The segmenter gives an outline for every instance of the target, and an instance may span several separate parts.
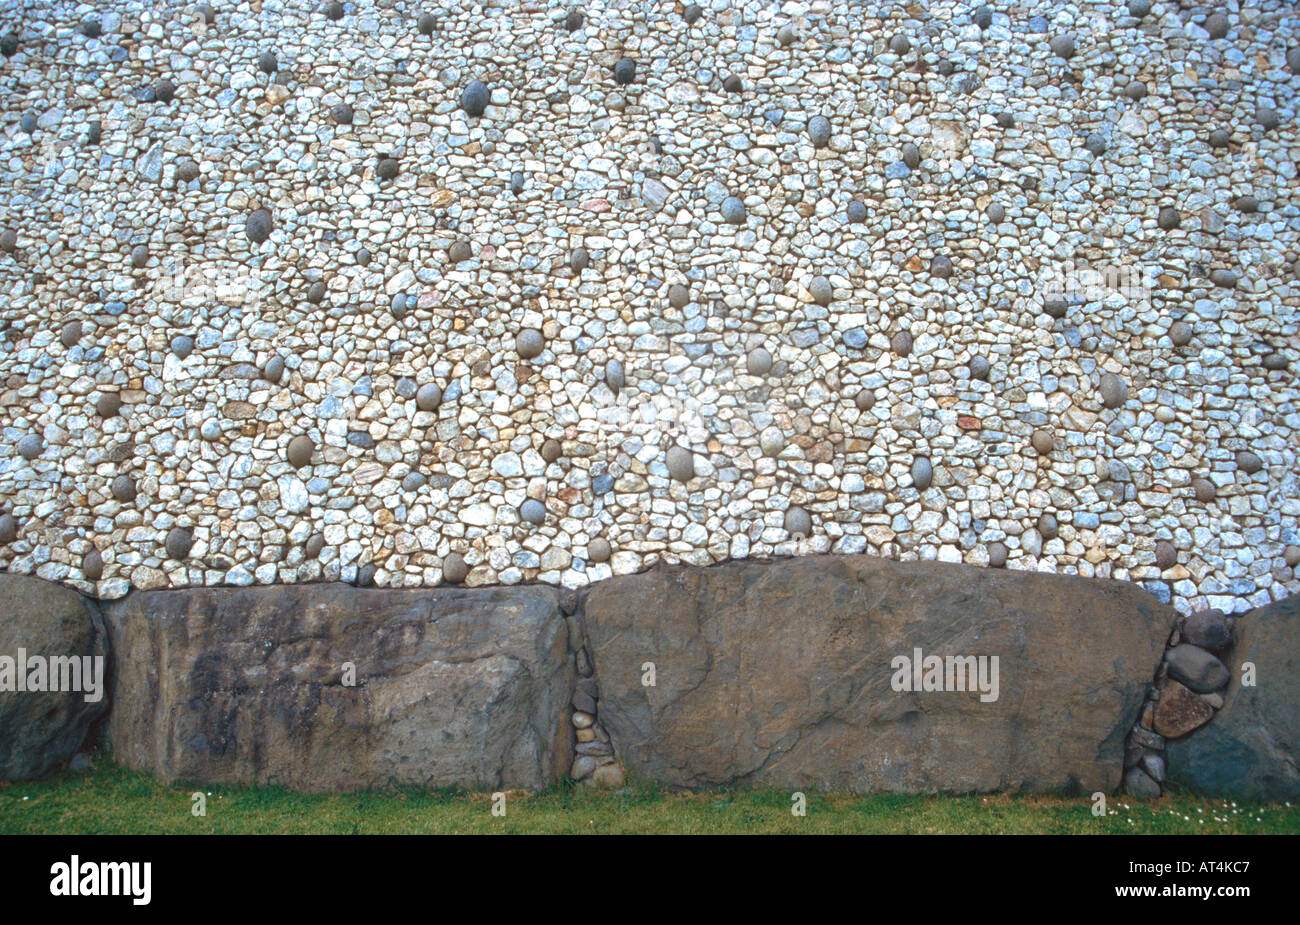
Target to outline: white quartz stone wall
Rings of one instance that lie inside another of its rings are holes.
[[[468,566],[468,584],[537,580],[574,586],[654,564],[837,551],[985,564],[1005,551],[1007,567],[1135,580],[1181,608],[1245,609],[1300,590],[1300,391],[1299,18],[1287,0],[1209,4],[1153,0],[1141,18],[1114,0],[995,3],[988,29],[974,21],[975,3],[708,3],[692,24],[674,2],[581,3],[583,27],[566,30],[567,7],[537,2],[437,3],[431,35],[417,27],[420,3],[360,0],[332,21],[321,3],[213,2],[210,24],[194,4],[29,2],[0,2],[0,33],[18,39],[0,74],[0,515],[0,566],[115,598],[130,588],[351,579],[388,586],[431,585]],[[475,78],[491,93],[481,118],[460,110],[461,92]],[[673,444],[692,452],[693,477],[674,481],[665,462]],[[258,207],[273,215],[269,238],[250,242],[245,223]],[[166,537],[178,529],[193,531],[187,558],[168,558]],[[415,390],[433,382],[443,394],[434,410],[420,410]],[[309,437],[307,465],[290,464],[289,441]],[[830,137],[817,148],[808,127],[815,115],[829,120]],[[1103,405],[1103,374],[1118,376],[1115,408]],[[516,338],[529,328],[545,338],[534,357]],[[615,82],[615,62],[635,59],[633,83]],[[520,517],[527,498],[545,506],[540,525]],[[1228,16],[1223,37],[1206,32],[1212,11]],[[395,179],[378,176],[382,157],[398,162]],[[1048,43],[1072,34],[1068,60]]]

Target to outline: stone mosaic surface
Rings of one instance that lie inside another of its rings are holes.
[[[385,586],[549,582],[573,587],[663,561],[692,563],[833,551],[1132,579],[1183,610],[1257,606],[1300,590],[1300,393],[1299,18],[1286,0],[1208,4],[1165,0],[962,3],[584,3],[450,2],[107,4],[6,0],[0,21],[0,565],[112,598],[136,588],[337,580]]]

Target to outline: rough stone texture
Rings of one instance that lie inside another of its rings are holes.
[[[683,447],[674,445],[667,450],[665,457],[665,464],[668,470],[670,477],[678,481],[687,482],[695,476],[695,467],[694,454],[689,450]]]
[[[1154,713],[1153,731],[1171,740],[1179,738],[1192,732],[1207,723],[1214,714],[1214,710],[1204,698],[1179,682],[1170,679],[1164,687]]]
[[[1126,401],[1128,394],[1127,384],[1118,376],[1114,374],[1108,373],[1102,376],[1100,384],[1100,390],[1104,406],[1108,408],[1117,408]]]
[[[1229,654],[1231,679],[1222,707],[1207,726],[1185,739],[1169,744],[1170,778],[1210,794],[1271,801],[1300,799],[1300,595],[1293,595],[1280,602],[1254,609],[1241,616],[1237,626],[1238,640]],[[1257,686],[1243,688],[1241,666],[1248,661],[1255,665]]]
[[[83,326],[81,322],[73,320],[66,323],[61,330],[60,341],[65,348],[71,348],[77,345],[80,341],[83,334]]]
[[[528,329],[519,333],[516,339],[516,350],[522,359],[533,359],[541,355],[545,347],[546,342],[541,332],[533,329]]]
[[[463,556],[458,553],[451,553],[443,560],[442,569],[444,580],[452,584],[458,584],[464,581],[469,573],[469,568]]]
[[[636,62],[629,58],[623,58],[616,62],[613,71],[615,82],[620,85],[626,85],[632,83],[636,75]]]
[[[263,378],[272,383],[279,383],[284,375],[285,369],[285,363],[282,357],[278,356],[273,356],[267,362],[262,371]]]
[[[1208,609],[1194,612],[1185,619],[1181,632],[1183,641],[1213,652],[1221,652],[1233,642],[1233,625],[1222,611],[1215,609]]]
[[[930,486],[933,479],[933,467],[931,461],[925,457],[918,457],[913,463],[911,470],[913,485],[918,491],[926,491]]]
[[[1228,668],[1209,651],[1188,643],[1184,643],[1171,648],[1168,654],[1169,675],[1198,693],[1208,693],[1221,689],[1229,682]]]
[[[588,547],[588,557],[592,562],[602,563],[608,561],[612,553],[611,545],[604,537],[596,537],[589,542]]]
[[[116,477],[113,482],[110,489],[114,499],[124,503],[128,503],[135,500],[137,493],[135,482],[130,476],[124,474]]]
[[[258,245],[268,239],[273,229],[273,220],[271,212],[267,209],[263,208],[250,213],[245,224],[245,233],[249,241]]]
[[[443,398],[442,390],[435,383],[426,383],[417,390],[415,398],[417,407],[423,411],[434,411],[440,406]]]
[[[1035,527],[1043,540],[1051,540],[1056,538],[1059,533],[1059,524],[1055,516],[1049,512],[1043,512],[1036,521]]]
[[[105,392],[100,395],[96,402],[96,410],[99,415],[104,418],[110,418],[116,416],[120,413],[123,403],[120,394],[115,392]]]
[[[1141,768],[1135,767],[1129,769],[1124,778],[1124,792],[1129,795],[1143,799],[1154,799],[1161,796],[1161,789],[1159,784]]]
[[[82,557],[81,569],[84,577],[89,581],[97,581],[102,577],[103,569],[103,562],[102,555],[98,549],[92,548]]]
[[[775,458],[783,451],[788,444],[784,433],[778,427],[768,427],[760,435],[759,448],[765,456]]]
[[[811,534],[812,528],[811,517],[805,509],[793,507],[786,511],[783,521],[784,529],[793,536],[806,537]]]
[[[826,306],[830,304],[833,296],[833,289],[829,279],[823,276],[817,276],[812,279],[808,286],[809,293],[813,301],[820,306]]]
[[[46,4],[0,25],[20,39],[4,66],[8,118],[0,139],[0,288],[7,299],[0,364],[0,500],[25,528],[0,554],[3,569],[78,584],[84,543],[104,549],[104,597],[142,588],[348,581],[368,562],[379,587],[437,584],[450,551],[474,562],[472,582],[579,586],[655,564],[835,552],[984,563],[991,542],[1008,548],[1007,567],[1141,582],[1180,608],[1256,606],[1300,590],[1276,553],[1297,541],[1297,364],[1296,77],[1288,68],[1300,38],[1291,0],[1225,6],[1234,28],[1212,43],[1198,31],[1211,5],[1161,4],[1139,23],[1115,0],[989,7],[981,30],[974,3],[829,4],[801,15],[753,0],[714,4],[688,29],[673,4],[604,4],[569,33],[565,5],[350,3],[332,24],[314,2],[224,6],[206,28],[185,4],[120,3]],[[545,531],[500,530],[528,490],[546,496],[552,516]],[[662,478],[660,450],[673,441],[695,449],[700,476],[684,486]],[[167,559],[160,539],[174,522],[192,523],[205,548],[185,562]],[[760,337],[782,371],[759,388],[743,381],[743,357]],[[437,382],[449,399],[435,416],[398,391],[400,381]],[[282,449],[292,435],[311,434],[318,452],[294,482]],[[532,449],[561,434],[587,451],[542,469]],[[923,501],[911,501],[910,461],[921,454],[935,461],[935,483]],[[789,505],[811,513],[818,535],[799,545],[779,528]],[[224,375],[226,367],[261,369],[273,352],[287,361],[277,385]],[[1096,385],[1111,370],[1128,382],[1129,400],[1103,412]],[[542,332],[545,351],[520,370],[513,339],[524,328]],[[120,392],[130,415],[100,421],[91,403],[99,392]],[[126,510],[107,488],[125,470],[141,485],[139,501]],[[608,396],[598,371],[615,356],[626,364],[627,386]],[[473,79],[487,88],[484,116],[470,117],[458,103]],[[250,245],[244,225],[259,207],[272,210],[269,238]],[[780,457],[762,456],[757,436],[775,424],[790,438]],[[1178,542],[1178,565],[1160,573],[1149,550],[1164,537]],[[1044,508],[1060,512],[1060,536],[1039,543],[1032,524]],[[1058,436],[1049,462],[1025,457],[1036,429]],[[580,551],[599,534],[619,552],[606,563],[584,562]],[[747,203],[745,225],[724,224],[719,207],[729,194]],[[91,44],[73,31],[86,15],[104,17],[103,41]],[[915,340],[906,362],[888,355],[891,334],[906,328]],[[965,363],[977,352],[995,369],[989,385],[969,379]],[[638,61],[632,85],[615,84],[611,68],[621,56]],[[40,433],[45,451],[25,465],[15,442]],[[1264,464],[1248,479],[1231,464],[1242,447]],[[71,318],[86,325],[80,342],[64,348],[58,331]],[[331,537],[318,559],[302,558],[303,543],[318,531]],[[412,465],[429,477],[390,507]],[[164,79],[177,86],[171,105],[145,102]],[[564,261],[579,246],[591,265],[573,280]],[[1074,58],[1052,55],[1050,39],[1074,34]],[[1212,502],[1196,501],[1191,476],[1218,487]],[[1104,468],[1122,460],[1131,477],[1101,485]],[[493,460],[516,454],[519,475],[497,476]],[[380,157],[401,164],[396,178],[375,182]],[[934,254],[953,261],[950,279],[927,272]],[[1181,228],[1156,227],[1163,207],[1179,210]],[[671,285],[688,286],[688,303],[668,309]],[[1191,342],[1175,347],[1174,323],[1193,327]],[[901,59],[886,46],[899,33],[912,45]],[[181,358],[165,346],[183,335],[194,349]],[[866,222],[844,222],[852,202],[866,207]],[[727,75],[742,77],[742,95],[721,92]],[[273,75],[256,68],[262,52],[274,52]]]
[[[104,621],[97,606],[75,591],[37,578],[0,573],[0,654],[16,659],[20,647],[30,656],[37,655],[48,658],[108,657]],[[86,702],[85,693],[72,691],[0,691],[0,780],[19,780],[45,776],[70,759],[80,748],[92,723],[109,708],[107,685],[110,675],[106,664],[100,699],[94,703]]]
[[[616,395],[626,384],[626,376],[624,364],[620,360],[612,359],[605,366],[604,380],[607,387]]]
[[[178,526],[171,529],[167,532],[165,540],[165,547],[168,557],[174,560],[183,560],[187,558],[194,545],[194,534],[192,528]]]
[[[483,115],[490,100],[490,93],[482,81],[472,80],[463,90],[460,99],[460,106],[469,116],[476,117]]]
[[[825,116],[815,115],[808,121],[808,129],[809,137],[816,148],[824,148],[830,141],[832,129],[829,121]]]
[[[546,516],[546,509],[543,503],[535,499],[529,498],[524,501],[520,506],[519,511],[519,515],[522,521],[532,524],[537,525],[544,523]]]
[[[670,785],[691,787],[739,784],[855,791],[1048,791],[1075,785],[1111,792],[1121,781],[1124,736],[1134,720],[1177,614],[1132,585],[932,563],[898,563],[867,556],[803,558],[770,563],[733,562],[706,569],[663,567],[594,585],[586,599],[584,625],[600,691],[601,718],[618,755],[634,776]],[[891,660],[918,647],[926,654],[1000,656],[1000,697],[982,704],[974,693],[894,693]],[[655,661],[657,685],[643,688],[640,665]]]
[[[300,469],[309,465],[312,457],[316,450],[314,442],[308,437],[304,435],[299,435],[292,438],[289,442],[286,449],[286,458],[295,469]]]
[[[1076,49],[1076,40],[1073,35],[1065,34],[1053,36],[1049,43],[1052,52],[1056,55],[1062,58],[1068,59],[1074,56]]]
[[[400,591],[328,585],[246,589],[203,589],[135,593],[107,609],[115,690],[108,731],[116,757],[130,768],[149,771],[165,781],[189,779],[210,783],[277,783],[297,790],[352,790],[392,785],[542,788],[567,772],[572,755],[565,713],[576,678],[555,590],[545,587]],[[339,683],[345,662],[355,665],[357,684],[351,688]]]
[[[746,371],[749,375],[759,377],[765,376],[772,368],[774,360],[770,352],[762,347],[750,351],[746,358]]]
[[[902,158],[907,167],[914,170],[919,167],[921,160],[921,153],[919,148],[914,142],[905,142],[902,147]]]

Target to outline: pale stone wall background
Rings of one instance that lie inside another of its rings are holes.
[[[338,21],[314,3],[214,3],[210,24],[193,4],[0,3],[0,100],[0,566],[116,598],[131,588],[343,579],[406,587],[461,577],[471,584],[539,581],[575,586],[656,563],[838,551],[963,562],[1131,579],[1181,608],[1245,609],[1300,590],[1300,480],[1298,114],[1300,19],[1289,2],[1197,4],[1155,0],[1139,19],[1122,2],[998,2],[985,29],[967,2],[844,4],[711,2],[691,24],[677,3],[582,3],[583,27],[565,29],[567,8],[538,3],[440,3],[430,35],[418,28],[419,3],[346,2]],[[476,78],[490,89],[481,118],[460,109],[462,90]],[[666,464],[670,445],[688,448],[694,477],[674,481]],[[271,211],[267,240],[250,241],[250,213]],[[633,82],[616,83],[614,64],[635,59]]]

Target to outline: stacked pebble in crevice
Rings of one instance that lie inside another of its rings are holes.
[[[0,6],[0,292],[0,565],[114,599],[135,588],[338,580],[389,587],[541,581],[573,588],[656,564],[817,553],[863,553],[1134,580],[1184,611],[1258,605],[1300,590],[1300,395],[1295,378],[1300,290],[1297,109],[1300,21],[1287,1],[1212,5],[1164,0],[901,4],[635,3],[422,5],[410,2],[118,4],[20,1]]]
[[[1160,797],[1167,774],[1166,741],[1190,735],[1209,723],[1224,703],[1223,693],[1232,678],[1224,660],[1234,641],[1236,618],[1216,609],[1207,609],[1182,617],[1173,632],[1138,721],[1129,734],[1125,749],[1124,791],[1138,797]]]
[[[573,592],[567,592],[561,601],[561,607],[566,616],[570,652],[575,661],[578,676],[572,701],[571,721],[574,731],[574,758],[568,777],[586,786],[618,789],[624,782],[624,773],[608,734],[598,720],[599,691],[585,637],[582,607],[584,598]]]

